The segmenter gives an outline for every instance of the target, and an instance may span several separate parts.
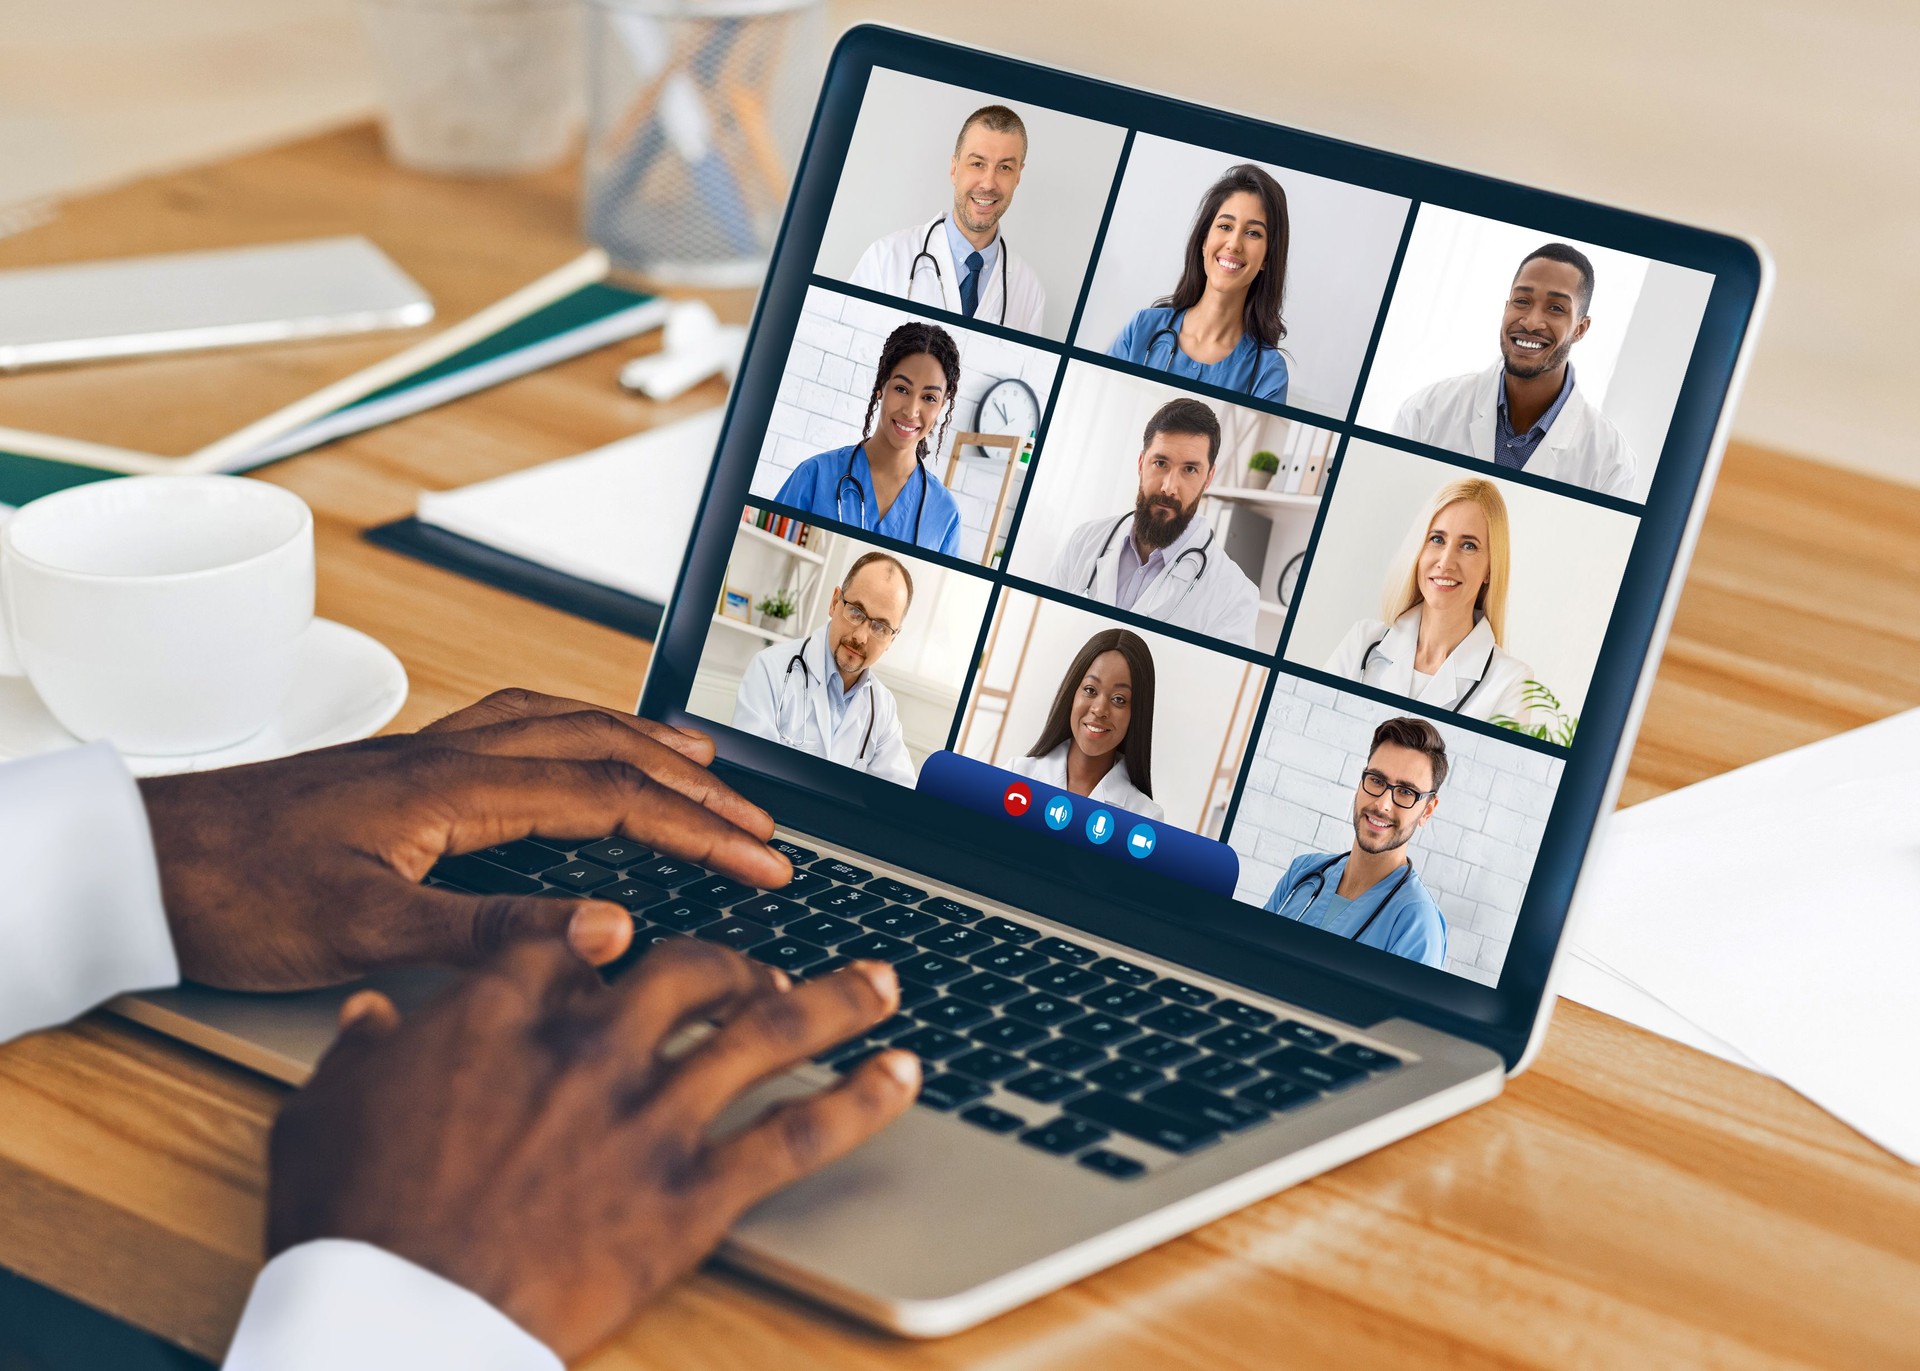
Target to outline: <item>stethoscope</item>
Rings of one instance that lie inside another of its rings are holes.
[[[1184,318],[1184,313],[1174,317],[1172,323],[1161,327],[1149,335],[1140,364],[1151,367],[1155,365],[1151,360],[1152,353],[1157,343],[1164,335],[1169,345],[1167,364],[1159,369],[1171,371],[1173,359],[1178,350],[1178,338],[1176,325]],[[1256,342],[1243,383],[1240,387],[1222,387],[1228,389],[1236,389],[1247,394],[1252,394],[1259,372],[1264,345]],[[1218,364],[1195,364],[1203,367]]]
[[[1327,874],[1333,866],[1351,855],[1343,852],[1331,858],[1300,878],[1283,902],[1291,901],[1310,880],[1318,882],[1318,886],[1301,911],[1298,919],[1304,922],[1318,897],[1325,890]],[[1390,890],[1355,932],[1348,936],[1356,942],[1367,931],[1383,910],[1391,904],[1407,881],[1413,874],[1413,863],[1409,860],[1404,866],[1401,874]]]
[[[1448,708],[1459,712],[1483,684],[1490,670],[1492,657],[1495,647],[1489,647],[1480,675],[1465,692],[1456,699]],[[1371,642],[1364,654],[1357,679],[1363,680],[1372,655],[1380,647],[1385,635]]]
[[[867,531],[876,531],[865,524],[865,490],[853,473],[855,459],[861,448],[857,443],[849,452],[845,472],[836,484],[836,512],[843,522],[850,523]],[[917,547],[927,498],[928,478],[924,462],[916,460],[920,482],[919,501],[915,519],[912,541]],[[850,519],[845,516],[845,497],[850,483],[855,501],[855,516]]]
[[[917,277],[918,267],[923,258],[930,263],[935,271],[941,299],[944,300],[944,276],[937,256],[929,251],[932,237],[946,222],[947,216],[943,214],[930,225],[923,238],[922,248],[911,261],[907,295],[911,300],[913,284]],[[1002,233],[999,238],[1002,297],[999,324],[1005,327],[1008,298],[1008,283],[1007,270],[1010,253],[1007,241]]]
[[[810,668],[805,660],[804,647],[792,655],[783,674],[783,693],[794,669],[798,666],[803,676],[803,690],[811,690],[813,685]],[[864,761],[869,748],[877,714],[877,706],[874,702],[872,691],[868,690],[866,694],[869,700],[869,721],[856,760]],[[788,738],[783,731],[782,742],[791,748],[800,746],[797,739]]]
[[[1205,575],[1208,565],[1208,548],[1216,535],[1209,525],[1206,539],[1197,547],[1189,547],[1177,556],[1166,573],[1185,582],[1180,597],[1174,605],[1182,604],[1199,579]],[[1109,532],[1091,566],[1082,593],[1090,595],[1096,578],[1098,565],[1108,553],[1115,537],[1136,515],[1130,512],[1121,516]],[[1180,564],[1190,557],[1197,558],[1196,569],[1190,577],[1178,577]]]

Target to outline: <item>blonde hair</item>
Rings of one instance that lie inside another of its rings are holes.
[[[1466,502],[1479,506],[1487,520],[1488,577],[1476,600],[1475,611],[1486,619],[1496,644],[1504,646],[1504,626],[1509,574],[1509,534],[1507,508],[1498,486],[1485,478],[1467,478],[1443,484],[1419,512],[1388,574],[1382,601],[1383,621],[1390,626],[1405,612],[1423,602],[1418,585],[1418,562],[1428,534],[1440,513],[1452,504]]]

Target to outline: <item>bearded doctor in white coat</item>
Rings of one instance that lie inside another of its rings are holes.
[[[1485,370],[1436,382],[1413,394],[1398,411],[1393,430],[1402,437],[1610,495],[1632,498],[1638,461],[1623,435],[1578,389],[1569,353],[1590,327],[1589,307],[1594,285],[1593,269],[1585,254],[1565,244],[1548,243],[1523,260],[1510,288],[1499,332],[1500,360]]]
[[[1198,504],[1214,476],[1220,441],[1219,419],[1205,403],[1185,396],[1161,407],[1147,423],[1138,462],[1139,484],[1133,513],[1103,516],[1078,527],[1068,538],[1048,575],[1048,584],[1065,591],[1246,647],[1253,647],[1260,601],[1257,587],[1227,554]]]
[[[1018,114],[1004,106],[992,105],[973,112],[961,128],[949,169],[954,199],[948,213],[884,236],[866,249],[850,278],[853,284],[1027,332],[1041,332],[1046,295],[1031,267],[1014,252],[998,228],[1020,181],[1027,153],[1027,131]]]
[[[827,622],[801,643],[779,643],[757,654],[748,665],[738,689],[732,726],[903,786],[913,787],[917,772],[906,748],[895,699],[871,669],[892,645],[903,624],[913,595],[912,578],[903,564],[885,553],[869,552],[855,560],[832,598]]]

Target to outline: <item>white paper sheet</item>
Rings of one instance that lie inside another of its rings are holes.
[[[1903,795],[1920,775],[1920,710],[1737,770],[1615,815],[1580,895],[1573,950],[1713,1036],[1905,1160],[1920,1163],[1920,872],[1920,808]]]

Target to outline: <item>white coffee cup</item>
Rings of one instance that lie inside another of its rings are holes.
[[[0,616],[17,660],[7,674],[24,674],[55,719],[83,742],[106,738],[130,755],[177,756],[228,747],[258,733],[278,711],[291,683],[297,646],[313,617],[314,562],[312,514],[297,494],[264,482],[232,476],[149,476],[112,479],[59,491],[22,507],[0,533]]]

